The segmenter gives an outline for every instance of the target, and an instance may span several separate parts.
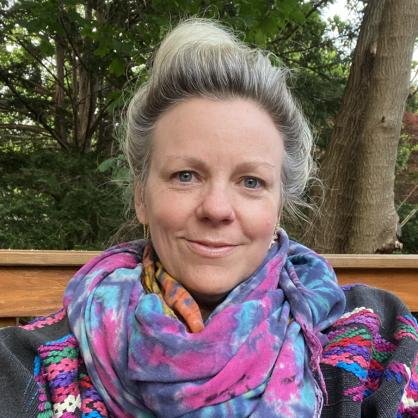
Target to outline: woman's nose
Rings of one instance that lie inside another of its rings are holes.
[[[215,224],[222,223],[231,223],[235,218],[235,213],[231,198],[230,191],[225,186],[219,185],[212,185],[202,190],[202,197],[196,210],[198,218]]]

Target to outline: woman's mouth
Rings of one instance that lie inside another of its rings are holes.
[[[186,239],[186,242],[190,250],[196,254],[205,257],[211,258],[224,257],[228,255],[233,252],[237,245],[229,243],[224,242],[199,240],[199,241],[190,240]]]

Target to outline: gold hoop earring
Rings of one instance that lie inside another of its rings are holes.
[[[150,235],[149,230],[149,229],[148,225],[144,224],[142,225],[143,227],[143,237],[145,240],[149,240]]]
[[[275,226],[274,232],[274,236],[276,240],[277,238],[277,236],[281,228],[280,224],[278,221]]]
[[[280,226],[279,221],[275,226],[272,237],[270,245],[270,248],[277,242],[279,241],[278,235],[279,229],[280,231]]]

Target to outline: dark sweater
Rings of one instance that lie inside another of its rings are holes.
[[[321,365],[327,387],[328,401],[323,409],[322,417],[368,417],[418,417],[418,327],[415,319],[395,296],[386,292],[360,285],[345,288],[347,302],[345,314],[327,331],[329,341],[324,347]],[[69,329],[65,313],[61,311],[46,318],[41,318],[26,326],[0,329],[0,418],[21,418],[32,417],[43,418],[56,416],[65,418],[76,417],[95,418],[109,416],[105,406],[90,380],[79,351],[77,342]]]

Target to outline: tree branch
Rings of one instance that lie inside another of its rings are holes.
[[[24,42],[16,38],[9,36],[11,35],[6,35],[6,36],[10,41],[14,42],[19,45],[33,58],[37,61],[37,63],[41,65],[49,75],[53,78],[55,82],[59,84],[59,81],[55,75],[42,61]],[[64,85],[61,84],[60,87],[64,89],[68,93]]]
[[[69,144],[64,140],[58,136],[54,129],[52,129],[44,119],[42,115],[38,110],[31,106],[31,104],[26,101],[22,96],[15,88],[12,83],[9,82],[7,74],[5,76],[4,71],[0,70],[0,78],[8,87],[12,92],[17,99],[28,109],[29,113],[34,121],[42,125],[47,132],[66,150],[69,150]]]
[[[20,130],[21,131],[29,131],[37,133],[46,133],[46,132],[45,128],[42,128],[34,125],[18,124],[8,123],[10,124],[5,123],[1,123],[3,124],[0,124],[0,129]]]
[[[302,25],[298,24],[294,26],[293,25],[293,29],[289,24],[288,32],[284,34],[285,35],[278,38],[276,38],[276,41],[286,41],[290,39]],[[319,0],[318,2],[314,4],[310,10],[305,14],[304,19],[305,21],[316,11],[322,6],[327,4],[331,0]]]

